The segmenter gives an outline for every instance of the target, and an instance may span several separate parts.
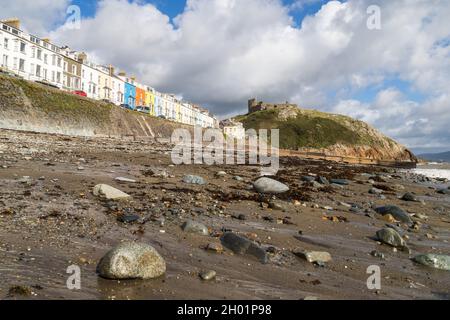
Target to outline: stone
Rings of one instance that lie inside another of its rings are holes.
[[[97,273],[102,277],[108,279],[120,280],[121,279],[152,279],[162,276],[166,271],[166,263],[162,257],[152,246],[142,243],[128,242],[124,242],[113,248],[102,258],[97,266]]]
[[[326,177],[320,176],[319,176],[317,180],[320,184],[327,185],[331,184],[330,183]]]
[[[405,193],[401,198],[401,200],[414,202],[418,202],[419,201],[415,195],[409,192]]]
[[[208,270],[210,271],[205,271],[200,273],[199,275],[202,280],[208,281],[213,280],[216,276],[216,271],[212,270]]]
[[[391,214],[387,214],[387,215],[382,216],[382,220],[383,220],[389,223],[393,223],[397,221],[395,219]]]
[[[310,176],[303,176],[302,175],[301,180],[307,182],[312,182],[316,180],[316,177]]]
[[[151,168],[142,172],[144,176],[157,177],[163,178],[167,178],[169,175],[169,174],[165,169],[161,168]]]
[[[218,253],[222,253],[223,251],[224,250],[222,245],[218,243],[210,243],[206,246],[206,250]]]
[[[93,192],[94,195],[99,197],[103,197],[109,200],[118,200],[127,199],[131,198],[131,196],[117,189],[105,184],[99,184],[94,187]]]
[[[437,191],[437,193],[446,195],[450,195],[450,189],[441,189]]]
[[[330,183],[332,184],[343,185],[341,186],[349,185],[349,181],[345,179],[330,179]]]
[[[282,183],[272,179],[265,177],[263,177],[255,181],[253,185],[255,189],[258,193],[268,193],[277,194],[284,193],[288,191],[289,191],[289,187]]]
[[[269,204],[269,208],[273,210],[277,210],[281,211],[285,209],[284,208],[280,203],[274,201],[270,201]]]
[[[396,206],[390,205],[386,206],[384,206],[376,208],[375,211],[378,213],[383,215],[390,214],[397,220],[408,224],[412,224],[412,220],[410,216],[400,208]]]
[[[425,266],[430,267],[437,269],[443,270],[450,271],[450,257],[449,255],[429,254],[423,254],[416,256],[413,258],[413,262],[414,261]]]
[[[221,241],[224,246],[232,251],[236,254],[241,255],[250,255],[256,257],[260,262],[264,264],[268,262],[268,257],[266,251],[257,244],[250,240],[245,237],[236,234],[231,232],[227,232],[221,237]]]
[[[189,233],[193,233],[203,235],[209,235],[209,233],[208,229],[204,224],[190,220],[187,220],[182,226],[183,231]]]
[[[132,214],[130,215],[124,214],[126,215],[121,215],[116,219],[120,222],[125,223],[132,223],[138,221],[140,218],[140,216]]]
[[[376,187],[374,187],[370,189],[369,192],[371,194],[378,194],[376,195],[381,194],[383,193],[383,190],[375,188]]]
[[[301,251],[299,252],[295,252],[293,253],[301,258],[302,258],[311,263],[316,263],[320,262],[325,263],[329,262],[333,259],[332,258],[329,252],[313,251]]]
[[[386,244],[390,245],[394,247],[406,247],[406,243],[404,240],[397,231],[391,228],[384,228],[376,232],[377,239],[382,242]]]
[[[119,177],[115,178],[115,181],[122,183],[136,183],[136,180],[131,179],[122,177]]]
[[[220,171],[216,173],[216,176],[221,177],[225,176],[228,174],[224,171]]]
[[[233,179],[237,181],[243,181],[244,179],[242,177],[238,176],[234,176]]]
[[[205,185],[206,183],[206,182],[202,177],[193,175],[185,175],[183,178],[183,182],[189,184]]]

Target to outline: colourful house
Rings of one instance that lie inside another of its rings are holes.
[[[134,79],[133,78],[129,78],[123,73],[119,73],[119,78],[125,82],[124,93],[124,97],[123,101],[124,104],[128,104],[132,109],[135,109],[136,105],[136,87],[134,83]]]
[[[155,98],[154,89],[147,87],[145,93],[145,105],[150,107],[150,114],[154,116],[156,115],[155,108]]]
[[[136,86],[136,106],[145,106],[145,90],[143,90],[140,86]]]

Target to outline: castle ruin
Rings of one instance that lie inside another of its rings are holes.
[[[261,101],[257,101],[255,98],[248,100],[248,112],[249,114],[255,112],[265,110],[270,110],[281,109],[289,107],[293,107],[298,108],[298,104],[292,104],[288,102],[275,104],[267,103]]]

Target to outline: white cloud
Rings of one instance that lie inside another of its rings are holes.
[[[23,21],[27,31],[43,37],[47,36],[47,32],[53,28],[55,23],[63,22],[66,15],[66,11],[70,3],[70,0],[0,0],[0,19],[4,19],[16,17],[21,19]]]

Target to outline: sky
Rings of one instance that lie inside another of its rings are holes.
[[[137,76],[140,81],[161,91],[173,93],[189,101],[203,105],[222,118],[246,112],[247,100],[252,97],[269,102],[292,102],[306,108],[349,115],[367,122],[417,153],[446,151],[450,149],[450,0],[345,0],[337,1],[315,0],[55,0],[0,0],[0,18],[19,17],[25,30],[42,37],[49,37],[58,45],[68,45],[73,49],[87,52],[90,58],[101,63],[111,63],[119,69]],[[66,12],[71,5],[77,5],[81,11],[80,28],[71,28],[71,15]],[[370,10],[374,4],[379,10],[379,17]],[[379,22],[376,28],[368,28],[368,23]]]

